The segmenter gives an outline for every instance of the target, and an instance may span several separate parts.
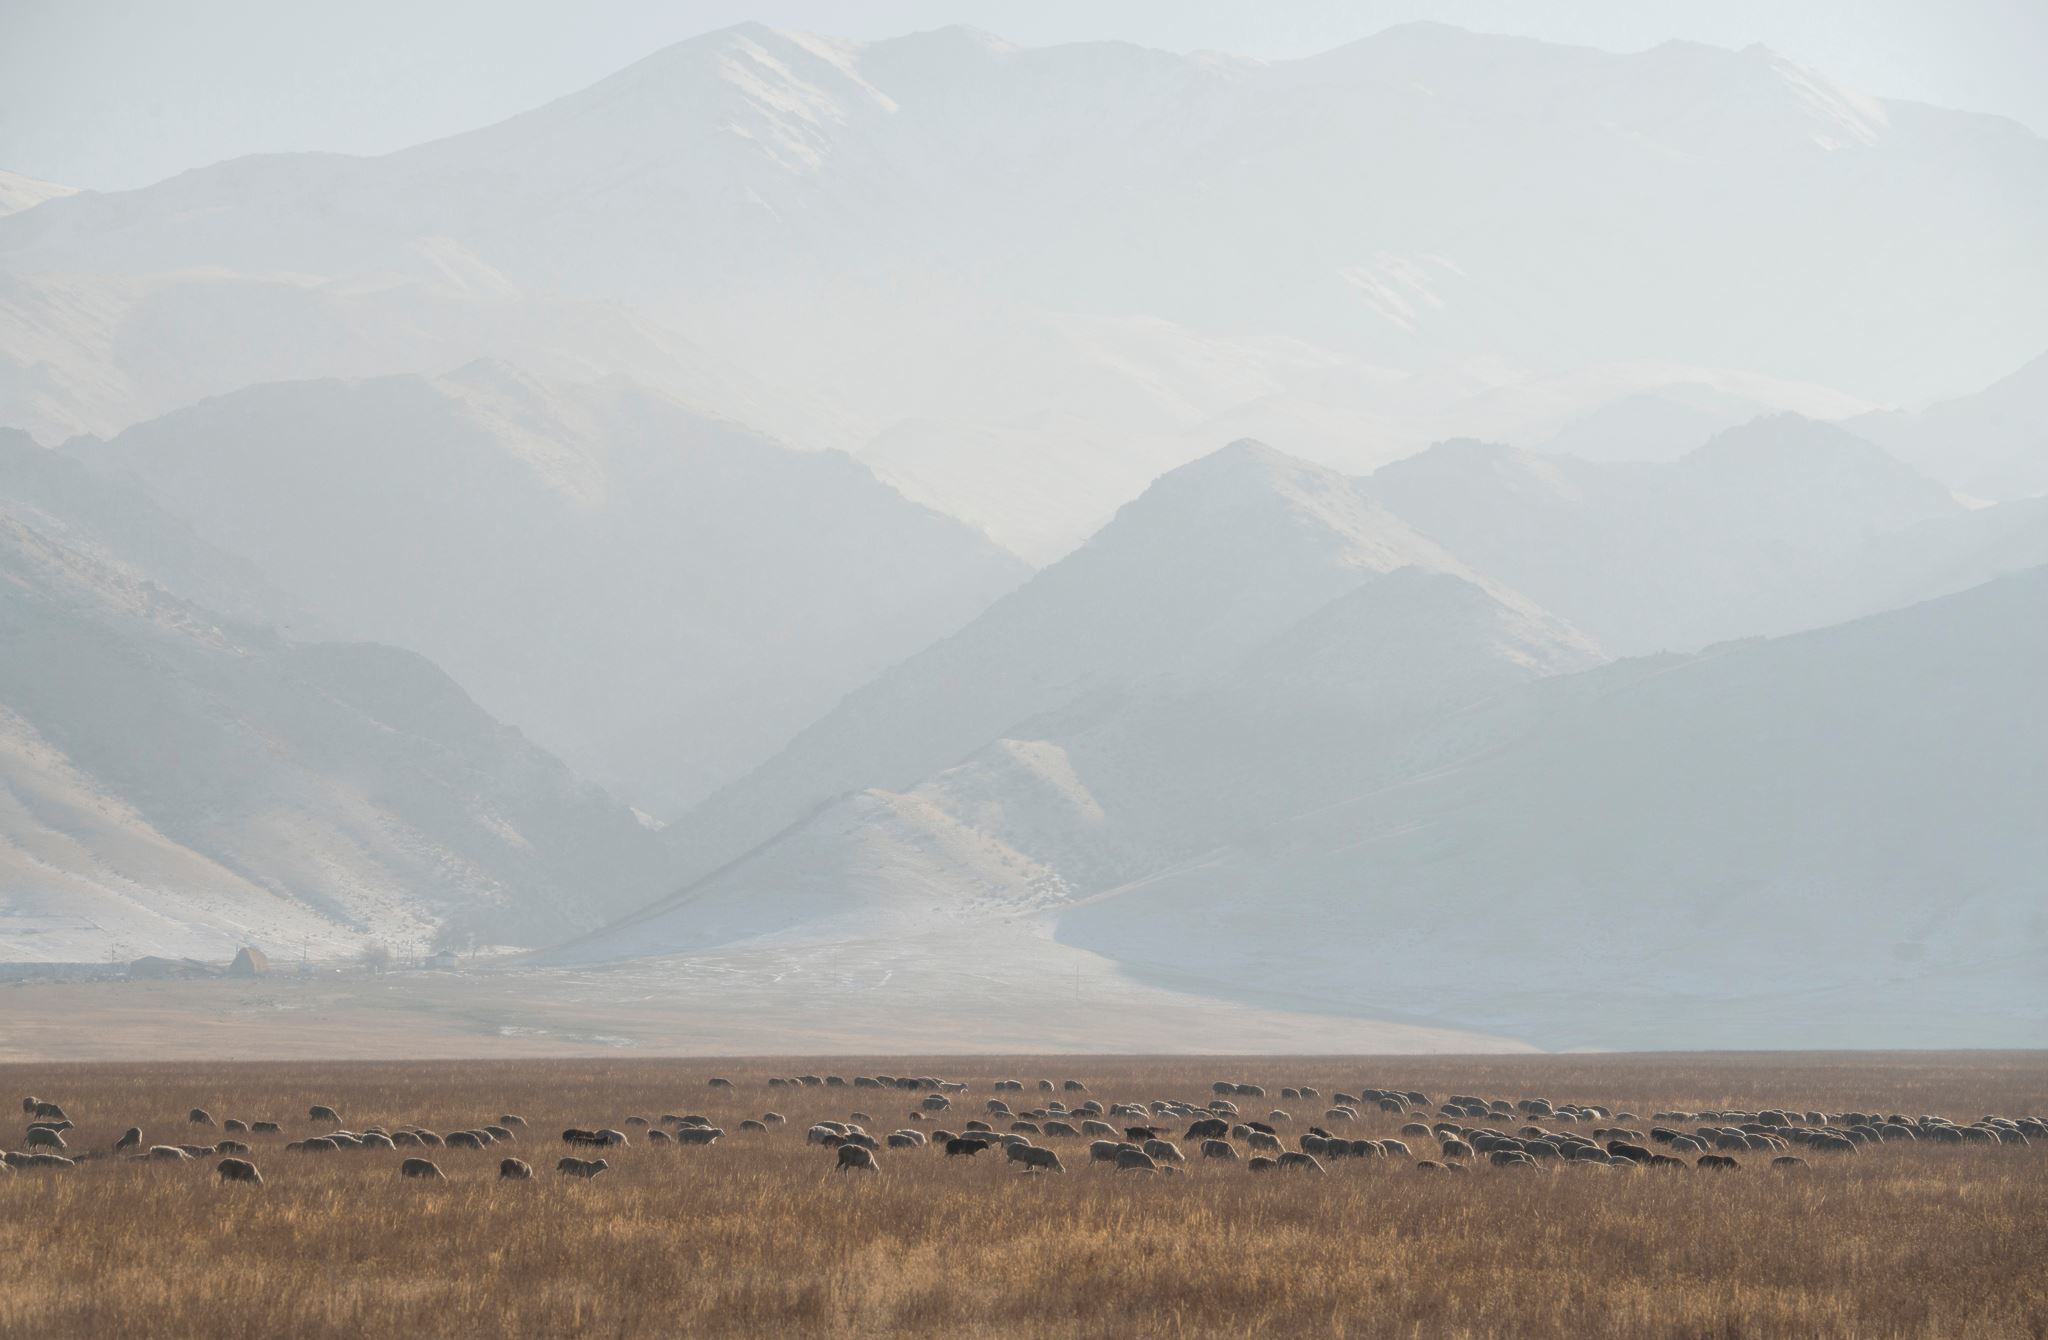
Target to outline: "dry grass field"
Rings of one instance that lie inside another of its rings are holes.
[[[2048,1146],[1886,1144],[1775,1173],[1761,1154],[1730,1174],[1564,1165],[1533,1173],[1478,1166],[1467,1177],[1419,1175],[1406,1160],[1341,1160],[1322,1178],[1192,1161],[1183,1177],[1120,1174],[1088,1166],[1085,1140],[1046,1139],[1068,1164],[1065,1175],[1024,1174],[993,1150],[973,1160],[884,1149],[879,1175],[835,1173],[833,1151],[805,1143],[811,1120],[867,1112],[871,1132],[904,1126],[918,1096],[893,1090],[767,1087],[768,1075],[936,1075],[973,1085],[939,1123],[958,1129],[1003,1077],[1079,1079],[1104,1102],[1174,1097],[1204,1104],[1213,1079],[1352,1090],[1369,1086],[1580,1102],[1629,1111],[1785,1106],[1975,1117],[2048,1112],[2048,1058],[2040,1054],[1309,1058],[969,1058],[8,1065],[0,1068],[7,1148],[20,1148],[18,1098],[31,1093],[66,1107],[71,1150],[104,1149],[131,1123],[151,1142],[212,1143],[221,1133],[187,1125],[187,1109],[284,1123],[284,1135],[250,1137],[266,1186],[221,1185],[210,1157],[176,1165],[100,1159],[70,1169],[0,1174],[0,1336],[895,1335],[993,1336],[2012,1337],[2048,1334]],[[502,1149],[286,1153],[284,1143],[325,1129],[306,1118],[310,1103],[334,1104],[348,1126],[469,1128],[515,1112],[530,1122],[514,1151],[536,1167],[531,1183],[496,1179]],[[556,1176],[560,1129],[700,1112],[728,1131],[711,1147],[660,1147],[638,1131],[595,1181]],[[402,1181],[402,1156],[435,1156],[446,1183]],[[1404,1119],[1370,1110],[1351,1135],[1392,1136]],[[763,1135],[737,1126],[772,1108],[789,1121]],[[1295,1134],[1320,1117],[1321,1103],[1293,1103]],[[1043,1101],[1035,1090],[1009,1096],[1020,1111]]]

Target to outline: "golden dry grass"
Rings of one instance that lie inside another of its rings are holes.
[[[211,1159],[175,1167],[103,1160],[66,1172],[0,1175],[0,1335],[53,1336],[599,1335],[1292,1336],[2042,1336],[2048,1329],[2048,1148],[1889,1144],[1787,1176],[1755,1165],[1725,1176],[1572,1167],[1531,1175],[1479,1168],[1467,1178],[1421,1176],[1400,1161],[1344,1161],[1321,1179],[1195,1165],[1184,1178],[1132,1177],[1087,1167],[1084,1141],[1060,1141],[1066,1176],[1023,1175],[997,1159],[884,1150],[880,1176],[835,1174],[831,1152],[803,1143],[810,1120],[867,1111],[877,1132],[903,1125],[915,1095],[852,1088],[768,1089],[768,1074],[937,1074],[973,1083],[946,1124],[977,1114],[994,1078],[1080,1078],[1104,1101],[1175,1096],[1202,1103],[1214,1078],[1338,1089],[1377,1085],[1597,1103],[1633,1111],[1771,1104],[1976,1116],[2048,1111],[2048,1061],[2038,1054],[1311,1059],[955,1058],[0,1066],[0,1101],[34,1093],[67,1106],[74,1148],[105,1147],[132,1122],[154,1141],[211,1143],[183,1120],[187,1109],[284,1120],[290,1137],[314,1133],[307,1104],[333,1102],[350,1126],[472,1127],[511,1110],[532,1122],[516,1151],[537,1167],[533,1183],[497,1182],[499,1151],[431,1151],[452,1180],[443,1185],[400,1181],[397,1153],[286,1154],[281,1136],[252,1139],[266,1187],[217,1185]],[[595,1183],[556,1177],[560,1128],[700,1111],[729,1131],[713,1148],[662,1148],[637,1137]],[[790,1121],[768,1135],[739,1133],[737,1122],[773,1107]],[[1356,1134],[1391,1135],[1401,1119],[1372,1113]],[[1297,1131],[1317,1115],[1295,1104]]]

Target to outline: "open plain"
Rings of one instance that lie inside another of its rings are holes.
[[[23,1166],[0,1180],[0,1335],[331,1335],[1562,1336],[2041,1336],[2048,1327],[2048,1144],[1884,1140],[1841,1154],[1794,1147],[1806,1166],[1774,1169],[1770,1153],[1743,1153],[1732,1172],[1558,1161],[1498,1168],[1481,1152],[1462,1176],[1416,1169],[1445,1159],[1434,1136],[1398,1135],[1454,1095],[1606,1108],[1610,1118],[1492,1117],[1498,1129],[1650,1129],[1657,1113],[1784,1109],[1942,1116],[1959,1123],[2048,1112],[2048,1059],[2036,1052],[1300,1058],[966,1057],[18,1064],[0,1066],[0,1094],[60,1105],[72,1168]],[[1183,1118],[1149,1116],[1188,1156],[1180,1175],[1116,1172],[1090,1161],[1088,1138],[1040,1131],[1029,1139],[1059,1154],[1065,1173],[1026,1172],[999,1147],[956,1158],[934,1145],[876,1151],[877,1173],[839,1173],[835,1150],[806,1139],[815,1121],[856,1121],[869,1132],[960,1130],[1003,1100],[1022,1118],[1053,1103],[1212,1103],[1217,1081],[1264,1087],[1264,1096],[1234,1095],[1239,1120],[1268,1120],[1290,1151],[1313,1124],[1352,1138],[1404,1139],[1410,1155],[1325,1159],[1326,1173],[1248,1169],[1256,1150],[1234,1135],[1235,1160],[1203,1160]],[[450,1133],[525,1118],[498,1146],[286,1150],[338,1124],[308,1117],[313,1104],[333,1107],[343,1129]],[[214,1155],[133,1160],[110,1150],[131,1125],[143,1131],[137,1147],[245,1142],[262,1185],[223,1182]],[[1326,1116],[1340,1092],[1417,1090],[1431,1102],[1400,1114],[1363,1101],[1354,1122]],[[725,1134],[701,1146],[653,1137],[664,1116],[702,1117]],[[854,1084],[873,1075],[946,1079],[950,1109],[925,1110],[929,1090]],[[566,1128],[623,1131],[627,1143],[594,1150],[562,1144]],[[562,1155],[604,1157],[607,1171],[586,1181],[554,1171]],[[430,1155],[446,1180],[401,1178],[404,1158]],[[275,1133],[224,1133],[228,1120],[279,1122]],[[501,1180],[505,1157],[530,1163],[532,1180]],[[7,1148],[24,1145],[10,1115]]]

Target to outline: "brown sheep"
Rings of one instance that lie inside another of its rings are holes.
[[[316,1104],[309,1107],[308,1120],[312,1122],[325,1122],[338,1127],[342,1120],[337,1110],[329,1105]]]
[[[268,1120],[257,1120],[250,1124],[250,1132],[257,1134],[282,1134],[282,1127],[279,1122]]]
[[[249,1126],[239,1119],[229,1118],[223,1122],[222,1127],[225,1132],[231,1134],[248,1134]]]
[[[1005,1152],[1008,1159],[1023,1164],[1026,1172],[1036,1171],[1065,1172],[1056,1152],[1050,1149],[1020,1143],[1007,1145]]]
[[[192,1108],[188,1114],[188,1123],[192,1124],[212,1126],[215,1122],[211,1114],[202,1108]]]
[[[243,1182],[262,1185],[264,1180],[256,1165],[244,1159],[231,1157],[222,1159],[217,1165],[217,1172],[220,1182]]]
[[[515,1158],[506,1158],[501,1161],[499,1175],[501,1180],[530,1180],[533,1175],[531,1167],[522,1160]]]
[[[1200,1146],[1200,1152],[1204,1158],[1213,1159],[1234,1160],[1239,1157],[1235,1149],[1227,1140],[1210,1138],[1203,1140]]]
[[[130,1127],[116,1141],[113,1146],[113,1151],[118,1152],[139,1146],[142,1141],[143,1133],[140,1127]]]
[[[446,1181],[445,1175],[434,1162],[425,1158],[409,1157],[400,1164],[400,1171],[402,1178]]]
[[[609,1167],[608,1161],[603,1159],[588,1160],[572,1157],[563,1157],[556,1165],[558,1173],[591,1180],[606,1171]]]
[[[1157,1165],[1153,1159],[1140,1149],[1125,1146],[1117,1151],[1114,1166],[1117,1171],[1157,1171]]]
[[[864,1146],[852,1144],[841,1144],[837,1150],[837,1170],[842,1172],[855,1169],[873,1172],[878,1172],[879,1168],[872,1152]]]
[[[1323,1165],[1311,1155],[1304,1152],[1288,1151],[1280,1154],[1276,1161],[1277,1167],[1284,1170],[1292,1170],[1321,1175],[1325,1170]]]

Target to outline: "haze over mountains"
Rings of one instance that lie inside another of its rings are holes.
[[[797,451],[629,384],[549,385],[498,363],[478,363],[442,377],[265,385],[204,402],[101,443],[81,439],[64,450],[102,475],[143,489],[217,546],[252,562],[312,614],[316,632],[415,647],[449,670],[484,702],[647,811],[669,815],[744,769],[877,670],[953,629],[1026,575],[1025,567],[964,525],[909,503],[842,453]]]
[[[1266,62],[1098,44],[1030,50],[962,28],[867,44],[746,26],[678,44],[580,93],[494,126],[376,159],[290,153],[220,163],[135,192],[79,194],[0,174],[0,959],[74,963],[130,955],[495,942],[580,974],[884,992],[895,975],[962,1040],[1033,983],[1084,979],[1154,1020],[1218,1009],[1264,1040],[1306,1011],[1387,1025],[1386,1045],[1937,1045],[2023,1042],[2048,1022],[2043,830],[2048,804],[2048,143],[2007,121],[1864,97],[1768,53],[1672,44],[1625,56],[1414,24],[1309,60]],[[932,965],[985,966],[999,993]]]
[[[862,45],[747,25],[678,44],[580,93],[494,126],[374,160],[307,154],[239,159],[120,195],[79,194],[0,220],[0,418],[53,442],[83,430],[105,435],[203,396],[264,380],[444,371],[489,354],[547,376],[624,372],[797,443],[865,452],[917,499],[966,516],[1033,562],[1058,557],[1161,471],[1245,435],[1358,472],[1447,435],[1539,439],[1610,398],[1711,377],[1801,413],[1847,393],[1839,413],[1972,391],[2048,349],[2048,144],[2010,122],[1854,95],[1761,49],[1732,52],[1678,42],[1625,56],[1413,24],[1312,59],[1266,63],[1094,44],[1030,50],[963,28]],[[1615,364],[1592,398],[1492,412],[1466,402],[1522,383],[1569,395],[1558,373]]]

